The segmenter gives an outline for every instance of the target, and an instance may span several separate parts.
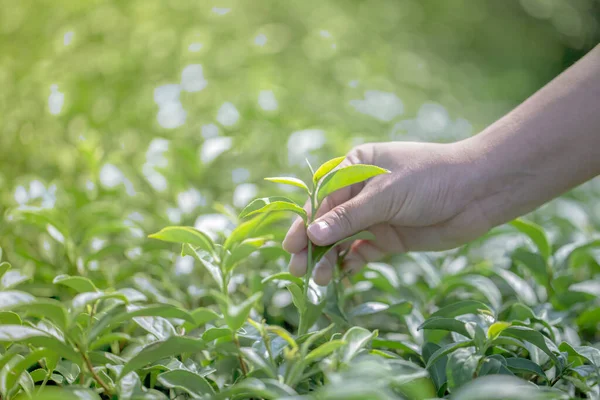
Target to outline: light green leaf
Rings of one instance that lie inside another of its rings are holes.
[[[304,359],[304,362],[307,364],[314,362],[329,355],[339,348],[345,345],[347,343],[343,340],[333,340],[323,344],[310,352]]]
[[[1,262],[0,265],[0,277],[2,277],[6,271],[7,271],[11,268],[11,264],[7,262]]]
[[[86,292],[94,292],[98,290],[91,280],[87,278],[79,276],[59,275],[54,278],[53,283],[62,285],[67,286],[75,290],[79,293]]]
[[[347,238],[341,240],[331,245],[325,246],[313,246],[313,259],[315,264],[325,255],[333,248],[342,244],[352,242],[356,240],[376,240],[375,236],[369,231],[362,231],[358,233]]]
[[[391,173],[390,171],[373,165],[355,164],[335,170],[326,176],[322,181],[318,189],[317,198],[319,205],[323,199],[332,193],[343,188],[366,180],[381,174]]]
[[[157,379],[160,384],[170,389],[174,388],[182,390],[193,396],[214,395],[214,390],[208,381],[202,376],[190,371],[181,369],[178,369],[165,372],[158,375]]]
[[[334,158],[322,164],[313,175],[313,181],[315,185],[326,175],[343,162],[346,157],[343,156],[341,157]]]
[[[202,307],[195,310],[190,313],[194,321],[193,323],[186,322],[183,326],[187,333],[196,328],[214,320],[220,318],[219,314],[207,308]]]
[[[3,376],[4,382],[0,383],[5,393],[12,389],[19,379],[22,373],[32,366],[36,364],[41,360],[56,353],[48,349],[38,349],[33,351],[13,365],[6,375]]]
[[[266,238],[250,238],[246,239],[232,249],[231,253],[225,260],[225,270],[229,271],[233,269],[239,262],[244,260],[250,256],[253,253],[261,248],[265,244],[268,239]]]
[[[214,251],[214,245],[211,238],[205,233],[192,227],[182,226],[169,226],[171,227],[166,227],[156,233],[149,235],[149,237],[167,242],[187,244],[205,251],[212,254]]]
[[[117,299],[127,303],[127,299],[122,293],[116,292],[112,292],[108,293],[104,292],[85,292],[79,294],[74,297],[71,303],[71,317],[74,318],[79,314],[83,312],[88,304],[91,304],[101,300],[110,299]]]
[[[184,353],[196,353],[205,349],[205,344],[203,340],[187,337],[173,336],[163,340],[152,343],[145,347],[130,360],[126,363],[121,372],[120,377],[124,376],[128,373],[139,369],[151,363],[164,358],[170,357]]]
[[[265,180],[276,183],[294,186],[299,187],[305,189],[308,194],[310,191],[307,185],[301,180],[297,178],[289,177],[268,177],[270,178],[265,178]]]
[[[527,235],[533,242],[536,246],[540,254],[544,259],[544,260],[548,260],[551,254],[551,246],[547,236],[545,232],[542,227],[532,222],[522,219],[518,219],[511,222],[510,224],[521,232]]]
[[[487,338],[491,339],[492,340],[496,339],[500,334],[502,331],[511,326],[510,322],[499,321],[494,323],[488,328],[487,334]]]
[[[35,302],[36,298],[32,295],[28,293],[14,290],[12,291],[0,291],[0,310],[9,310],[17,306],[25,304],[29,304]]]
[[[345,344],[338,350],[338,354],[343,363],[347,364],[364,348],[368,345],[372,338],[377,337],[377,331],[371,332],[368,330],[357,326],[351,328],[343,335],[342,340]]]
[[[233,332],[238,331],[243,325],[248,317],[249,314],[256,301],[257,301],[262,297],[262,293],[260,292],[254,294],[239,304],[235,304],[226,296],[218,292],[212,291],[212,294],[219,304],[224,314],[225,320]]]
[[[219,338],[227,336],[227,337],[231,337],[233,332],[230,328],[226,327],[215,327],[213,328],[207,329],[202,335],[202,339],[206,342],[210,342]]]
[[[174,326],[166,319],[161,317],[151,317],[147,316],[145,317],[137,317],[131,318],[136,324],[149,333],[153,335],[160,340],[166,339],[169,337],[177,335]]]
[[[275,196],[269,197],[255,199],[243,209],[239,216],[240,219],[261,213],[264,213],[280,211],[289,211],[301,216],[306,223],[307,219],[307,213],[303,208],[288,198],[279,196]]]
[[[303,286],[304,283],[302,279],[293,275],[288,272],[280,272],[268,276],[261,281],[262,285],[272,281],[278,281],[276,280],[286,281],[294,283],[300,287],[304,287]]]
[[[479,362],[480,356],[474,354],[466,348],[460,348],[450,354],[446,368],[446,372],[448,380],[448,386],[450,390],[457,388],[472,380],[476,371]]]
[[[443,346],[438,349],[428,358],[426,368],[430,369],[433,364],[439,359],[444,356],[458,349],[463,348],[475,346],[473,340],[464,340],[466,341],[461,341],[453,343],[448,344]]]
[[[208,253],[199,254],[191,245],[186,243],[182,245],[182,256],[189,255],[193,257],[202,264],[209,274],[217,284],[220,290],[222,288],[224,283],[223,282],[222,272],[217,265],[213,264],[212,259]],[[205,257],[202,257],[203,254]]]
[[[98,338],[92,342],[89,346],[89,350],[95,350],[101,347],[117,342],[128,342],[132,340],[131,336],[125,333],[121,332],[112,332]]]
[[[40,330],[26,326],[16,325],[0,325],[0,342],[16,342],[30,344],[39,347],[45,347],[52,350],[54,353],[71,360],[79,364],[82,360],[79,354],[70,347],[54,336]]]
[[[15,313],[11,311],[7,311],[3,312],[0,312],[0,325],[21,325],[22,321],[18,314]]]
[[[25,274],[21,271],[17,269],[13,269],[5,272],[2,276],[0,280],[0,287],[5,290],[15,287],[24,282],[31,280],[30,276]]]
[[[256,370],[261,370],[265,372],[270,378],[275,379],[277,378],[277,373],[274,366],[270,365],[270,363],[264,358],[259,355],[257,351],[252,348],[245,347],[240,349],[241,352],[246,360],[247,360],[253,365]]]

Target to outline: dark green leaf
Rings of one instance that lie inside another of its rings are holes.
[[[167,339],[155,342],[145,347],[129,361],[125,365],[120,375],[122,377],[129,373],[161,359],[184,353],[196,353],[205,349],[205,343],[201,339],[197,339],[186,337],[172,336]]]
[[[481,356],[476,355],[467,349],[461,347],[449,355],[448,362],[446,368],[446,372],[448,380],[448,388],[451,390],[462,386],[473,379],[475,373]]]
[[[75,352],[72,348],[57,338],[41,330],[25,326],[17,325],[0,325],[0,342],[17,342],[29,344],[40,347],[45,347],[52,350],[54,353],[71,360],[79,364],[82,361],[79,353]]]
[[[156,233],[149,235],[149,237],[167,242],[186,244],[188,244],[196,248],[212,253],[214,250],[214,245],[211,238],[205,233],[192,227],[182,226],[173,226],[167,227]]]
[[[183,325],[184,329],[188,332],[196,328],[214,320],[220,318],[219,314],[207,308],[201,307],[191,312],[191,315],[194,321],[194,324],[187,322]]]
[[[462,341],[448,344],[441,347],[432,354],[427,361],[426,366],[428,370],[437,360],[446,355],[458,349],[463,348],[474,346],[473,340],[465,340],[467,341]]]
[[[483,312],[489,314],[494,315],[493,311],[490,307],[483,303],[475,300],[462,300],[464,301],[459,301],[442,308],[431,315],[431,317],[444,317],[451,318],[462,315],[469,314],[478,314]]]
[[[464,322],[451,318],[434,317],[427,320],[418,328],[428,330],[429,329],[449,331],[455,332],[460,334],[468,338],[472,338],[469,332],[466,328]]]
[[[207,329],[202,335],[202,339],[206,342],[210,342],[219,338],[224,337],[226,336],[231,337],[232,333],[233,333],[231,329],[227,327],[212,327],[214,328]]]
[[[509,336],[526,341],[534,345],[539,348],[547,354],[554,362],[558,364],[558,360],[555,354],[549,348],[545,338],[541,333],[537,331],[527,327],[519,326],[512,326],[505,329],[501,332],[500,336]]]
[[[542,227],[532,222],[521,219],[518,219],[511,222],[510,224],[516,228],[521,232],[527,235],[533,242],[537,248],[541,256],[546,260],[548,260],[551,254],[551,247],[549,241],[545,232]]]
[[[549,283],[549,277],[546,260],[539,254],[530,252],[522,249],[517,249],[512,255],[513,259],[519,264],[529,270],[537,282],[539,284],[545,287],[547,287]]]
[[[260,292],[254,294],[241,303],[237,304],[232,303],[231,299],[221,293],[213,291],[212,293],[213,297],[217,300],[224,314],[225,319],[230,329],[235,332],[239,330],[243,325],[248,317],[251,310],[255,303],[262,297],[262,293]]]
[[[540,366],[534,362],[528,359],[522,358],[506,358],[506,364],[507,368],[514,372],[523,373],[532,373],[540,376],[547,380],[546,375]]]
[[[193,396],[214,395],[214,390],[208,381],[202,376],[190,371],[181,369],[169,371],[159,374],[157,378],[160,383],[167,388],[174,388],[182,390]]]

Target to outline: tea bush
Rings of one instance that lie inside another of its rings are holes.
[[[600,317],[598,270],[600,239],[553,245],[544,229],[531,221],[517,220],[466,248],[442,254],[413,254],[396,266],[380,263],[369,264],[349,285],[348,277],[339,274],[328,287],[318,287],[308,277],[301,279],[286,272],[282,252],[274,233],[282,211],[296,213],[308,224],[323,198],[336,190],[390,171],[374,166],[358,165],[336,168],[343,157],[326,162],[315,172],[310,186],[296,178],[266,178],[273,182],[300,187],[308,197],[312,214],[293,201],[281,196],[256,199],[242,210],[237,226],[225,237],[214,238],[197,228],[182,226],[169,226],[149,236],[167,243],[163,248],[150,248],[141,237],[140,251],[129,254],[130,262],[110,269],[83,270],[78,250],[94,235],[108,235],[116,243],[138,228],[138,223],[106,220],[114,206],[91,202],[80,207],[94,223],[73,226],[68,212],[25,208],[11,211],[8,219],[21,226],[47,232],[54,241],[48,248],[51,260],[30,250],[21,254],[36,262],[34,272],[2,263],[0,333],[3,348],[0,387],[5,398],[69,396],[76,398],[129,398],[152,399],[181,397],[227,399],[259,398],[380,399],[426,399],[450,395],[454,398],[597,398],[600,366],[600,349],[593,346]],[[181,254],[195,259],[194,275],[202,287],[174,278],[159,265],[171,243],[181,244]],[[519,238],[500,259],[480,258],[490,241]],[[325,247],[309,245],[308,270],[339,243]],[[63,265],[65,274],[55,275],[52,263]],[[373,238],[365,231],[347,240]],[[108,246],[105,255],[120,251]]]
[[[372,263],[351,277],[338,270],[327,288],[289,274],[281,243],[294,213],[310,223],[310,212],[332,191],[388,171],[372,166],[338,168],[341,158],[324,161],[364,141],[411,140],[453,141],[470,135],[489,124],[565,68],[597,41],[597,1],[423,1],[413,0],[283,2],[270,0],[204,2],[183,0],[77,1],[0,0],[0,387],[1,399],[434,399],[600,399],[600,251],[599,182],[592,181],[520,220],[516,220],[457,250],[433,253],[411,253]],[[308,270],[330,249],[311,245]],[[319,168],[305,168],[305,159]],[[352,238],[370,239],[367,232]]]

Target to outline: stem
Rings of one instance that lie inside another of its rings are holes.
[[[234,343],[238,349],[238,358],[243,375],[245,378],[248,373],[246,366],[242,358],[241,353],[241,346],[238,338],[236,334],[234,332],[232,335]]]
[[[101,386],[104,391],[105,394],[109,396],[111,395],[111,391],[109,387],[95,371],[94,372],[93,366],[89,358],[86,353],[82,350],[80,346],[77,346],[77,347],[83,358],[87,368],[92,376],[93,379]]]
[[[310,284],[310,281],[314,267],[313,262],[312,252],[313,248],[313,243],[308,239],[307,260],[307,270],[304,282],[303,295],[305,303],[304,308],[300,314],[299,335],[302,335],[306,333],[310,327],[306,325],[306,318],[308,311],[308,304],[309,300],[308,296],[308,292]],[[309,220],[307,226],[314,222],[316,211],[316,206],[315,202],[314,193],[310,193],[309,195],[311,203],[311,212]]]

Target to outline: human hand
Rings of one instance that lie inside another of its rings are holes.
[[[317,218],[306,230],[303,222],[300,218],[293,223],[283,243],[284,249],[292,254],[289,268],[292,275],[301,276],[306,273],[308,237],[315,244],[321,246],[329,245],[363,230],[368,230],[376,236],[374,241],[359,240],[352,243],[342,265],[343,269],[351,273],[355,272],[367,262],[376,261],[389,254],[411,251],[429,251],[449,249],[465,243],[487,232],[491,227],[477,205],[476,174],[472,167],[468,149],[460,143],[445,144],[393,142],[361,145],[352,150],[340,166],[355,164],[371,164],[388,169],[391,173],[373,178],[366,182],[341,189],[326,198],[317,212]],[[313,277],[317,284],[325,285],[331,280],[339,250],[330,252],[316,264]]]

